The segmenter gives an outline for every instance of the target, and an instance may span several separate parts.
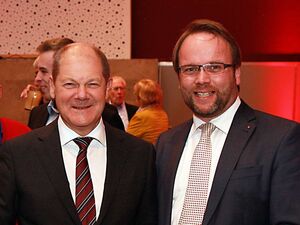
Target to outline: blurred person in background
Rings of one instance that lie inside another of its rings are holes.
[[[120,76],[112,76],[108,84],[107,95],[107,99],[108,103],[116,107],[118,111],[118,113],[122,120],[125,130],[127,129],[128,125],[128,124],[130,120],[138,109],[138,107],[134,105],[129,104],[125,102],[126,94],[126,82],[124,78]]]
[[[7,118],[0,118],[0,145],[6,141],[10,139],[14,138],[18,136],[26,133],[30,131],[31,129],[25,125],[17,121]],[[0,85],[0,99],[2,98],[3,92],[3,88],[1,84]]]
[[[38,55],[33,64],[35,72],[35,76],[33,84],[28,84],[26,88],[22,91],[20,97],[25,99],[28,95],[28,92],[32,89],[36,88],[40,90],[42,94],[42,103],[49,103],[51,99],[49,91],[49,79],[52,74],[53,60],[53,56],[55,52],[67,44],[74,43],[74,41],[68,38],[55,38],[46,40],[39,45],[36,50]]]
[[[42,97],[42,104],[32,109],[29,116],[28,125],[31,129],[38,128],[47,125],[53,121],[58,115],[58,111],[55,105],[55,101],[51,100],[49,88],[49,79],[52,75],[53,65],[53,56],[56,51],[69,44],[75,42],[68,38],[53,38],[55,39],[50,39],[43,42],[37,47],[38,56],[34,62],[33,65],[35,72],[35,78],[33,84],[29,84],[21,93],[21,98],[26,98],[30,90],[36,88],[41,91]]]
[[[164,131],[168,130],[169,126],[168,118],[167,113],[163,110],[162,105],[162,98],[163,96],[162,91],[158,83],[150,79],[143,79],[134,84],[134,93],[136,97],[139,108],[135,114],[130,121],[128,127],[127,132],[133,135],[141,138],[153,144],[155,143],[159,135]]]

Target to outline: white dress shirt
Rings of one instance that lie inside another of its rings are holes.
[[[107,154],[106,137],[104,125],[102,119],[101,120],[95,129],[86,136],[92,137],[93,139],[88,147],[87,156],[88,163],[92,180],[95,200],[96,210],[96,218],[98,218],[100,213],[100,208],[102,203],[106,170],[107,158]],[[65,168],[72,196],[75,204],[76,199],[75,195],[76,189],[76,160],[79,150],[79,148],[73,139],[80,136],[66,125],[59,115],[58,123],[58,127],[62,150],[62,154]]]
[[[124,129],[127,130],[128,124],[129,123],[128,119],[128,115],[125,103],[124,101],[120,106],[117,107],[118,113],[121,118],[122,121],[124,126]]]
[[[198,128],[205,122],[194,115],[193,118],[193,122],[182,154],[176,174],[174,188],[172,206],[172,216],[171,225],[178,225],[181,213],[183,207],[185,194],[188,184],[188,180],[191,162],[194,151],[200,139],[201,135],[201,129]],[[208,197],[210,192],[214,176],[219,159],[228,133],[234,116],[241,102],[240,98],[238,97],[232,106],[219,116],[211,120],[210,123],[214,124],[216,128],[211,136],[212,150],[212,158],[210,172],[208,191]]]
[[[47,107],[48,115],[49,113],[48,119],[46,123],[47,126],[49,124],[56,119],[59,114],[59,111],[55,108],[54,103],[54,101],[52,100],[48,103]]]

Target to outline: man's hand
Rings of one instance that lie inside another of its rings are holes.
[[[28,84],[26,87],[26,89],[25,87],[21,93],[20,98],[23,99],[24,99],[28,97],[28,93],[30,90],[34,90],[38,88],[36,86],[32,84]]]

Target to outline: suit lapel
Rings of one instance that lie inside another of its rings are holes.
[[[185,123],[181,126],[177,128],[177,132],[171,137],[171,141],[167,143],[164,147],[166,149],[171,149],[169,150],[170,156],[168,162],[164,162],[166,163],[166,167],[165,172],[160,179],[159,183],[162,182],[164,183],[162,193],[161,193],[164,199],[165,197],[165,201],[164,201],[167,205],[161,207],[166,207],[167,212],[166,213],[166,221],[171,221],[171,212],[172,206],[173,192],[176,174],[178,166],[188,135],[192,124],[192,120],[189,120],[189,121]]]
[[[43,104],[42,111],[40,119],[40,127],[45,126],[46,122],[47,123],[49,116],[48,110],[47,108],[48,104]]]
[[[40,145],[36,149],[39,158],[44,167],[49,178],[56,192],[59,199],[66,209],[72,219],[74,223],[80,225],[79,219],[77,215],[76,208],[74,204],[65,170],[62,154],[62,152],[59,135],[58,133],[57,120],[55,122],[47,126],[46,133],[41,133],[39,136]]]
[[[117,133],[114,128],[113,128],[106,123],[105,124],[106,135],[107,147],[107,163],[106,176],[105,180],[103,198],[99,217],[96,224],[101,224],[101,223],[107,212],[117,189],[119,180],[122,173],[123,168],[127,158],[126,155],[126,146],[122,146],[122,141],[123,137],[119,135],[119,132]]]
[[[46,123],[48,119],[49,115],[47,108],[47,105],[49,104],[44,103],[36,108],[32,116],[33,116],[33,120],[31,126],[33,128],[37,128],[45,126]]]
[[[232,173],[248,140],[252,134],[255,129],[255,118],[253,110],[249,107],[243,102],[242,102],[234,118],[230,129],[223,147],[216,171],[205,214],[204,218],[203,225],[207,225],[208,224],[220,201],[228,183]]]
[[[128,121],[130,121],[130,120],[133,116],[137,110],[139,108],[136,106],[130,105],[126,103],[125,104],[126,109],[128,116]]]

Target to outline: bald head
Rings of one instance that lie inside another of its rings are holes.
[[[102,68],[102,74],[106,82],[108,81],[110,74],[110,70],[109,66],[108,61],[104,53],[94,46],[86,43],[74,43],[66,46],[61,49],[55,53],[54,58],[53,69],[53,73],[52,73],[54,81],[55,81],[59,73],[61,61],[63,60],[66,55],[68,55],[68,57],[77,57],[78,59],[81,57],[88,60],[89,59],[93,59],[91,58],[96,57]],[[80,59],[77,64],[80,65]]]

